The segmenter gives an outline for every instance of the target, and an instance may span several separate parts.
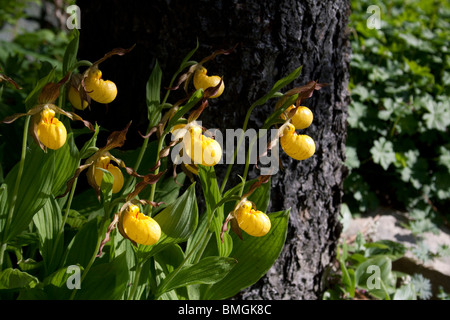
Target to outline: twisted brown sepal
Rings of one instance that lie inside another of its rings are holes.
[[[69,79],[70,73],[69,71],[60,81],[56,83],[52,83],[52,82],[46,84],[42,89],[40,94],[38,98],[38,103],[41,104],[49,104],[49,103],[53,104],[57,99],[59,95],[60,91],[60,87],[66,83]]]
[[[95,257],[100,257],[103,253],[103,248],[108,241],[109,243],[110,237],[110,233],[118,226],[119,233],[125,238],[131,241],[134,246],[137,246],[137,243],[129,238],[126,234],[123,229],[122,222],[122,213],[130,204],[134,204],[139,203],[142,205],[152,205],[153,207],[157,207],[164,203],[162,202],[158,203],[145,200],[130,200],[125,203],[121,208],[118,213],[115,214],[113,219],[109,225],[106,232],[105,237],[101,242],[98,253]]]
[[[239,208],[242,202],[246,200],[255,190],[263,184],[269,182],[271,175],[260,175],[257,180],[252,184],[248,192],[242,196],[240,202],[235,206],[234,210],[229,213],[225,221],[222,226],[220,237],[223,243],[223,234],[228,231],[228,223],[230,223],[231,230],[242,240],[242,233],[240,228],[235,218],[237,208]]]
[[[157,125],[151,128],[150,128],[149,132],[145,135],[144,135],[139,132],[142,138],[147,139],[154,133],[157,132],[158,138],[160,138],[164,131],[164,129],[167,123],[175,114],[178,110],[180,104],[184,102],[184,101],[188,99],[182,99],[179,101],[170,108],[170,110],[165,113]]]
[[[248,197],[258,188],[263,184],[267,183],[270,180],[271,176],[269,175],[263,175],[259,176],[257,181],[252,184],[248,192],[242,196],[243,199]]]
[[[85,101],[89,102],[88,103],[89,108],[90,108],[91,102],[91,98],[86,90],[84,86],[83,77],[81,74],[77,73],[78,74],[73,74],[70,79],[70,86],[73,87],[80,97],[81,107]]]
[[[242,241],[242,233],[240,228],[235,218],[235,211],[233,211],[229,213],[225,221],[222,226],[220,236],[222,242],[223,244],[223,234],[228,231],[228,224],[230,224],[231,229]]]
[[[214,96],[218,92],[223,81],[223,77],[221,79],[217,86],[213,87],[210,87],[205,90],[204,93],[200,107],[190,113],[190,114],[187,121],[189,123],[198,119],[203,111],[205,110],[208,105],[209,105],[208,100],[211,96]]]
[[[4,74],[0,73],[0,82],[5,81],[13,85],[16,89],[20,90],[23,88],[19,86],[13,79],[9,77]]]
[[[110,239],[110,234],[112,230],[114,230],[119,222],[119,214],[115,213],[114,217],[107,229],[105,236],[105,238],[101,241],[98,254],[97,253],[96,257],[101,257],[103,248],[105,245]]]
[[[95,66],[106,60],[111,57],[115,55],[123,56],[133,50],[136,45],[135,43],[134,45],[127,49],[121,48],[115,48],[110,51],[104,55],[105,56],[101,58],[92,64]]]
[[[69,119],[83,122],[84,125],[92,131],[94,131],[94,128],[92,124],[75,113],[66,111],[62,109],[51,103],[38,105],[24,113],[20,113],[14,114],[5,118],[2,122],[3,123],[9,124],[15,121],[19,118],[25,116],[32,116],[29,130],[30,134],[34,140],[40,147],[45,153],[48,149],[41,143],[37,135],[37,126],[40,120],[40,112],[44,110],[45,108],[49,108],[53,110],[57,113],[62,114],[68,117]]]
[[[116,148],[122,147],[125,142],[127,132],[131,124],[131,120],[124,129],[120,131],[115,131],[110,134],[108,138],[105,146],[101,148],[85,161],[85,164],[77,168],[74,175],[66,184],[67,187],[65,192],[57,197],[59,198],[64,197],[71,189],[73,184],[84,169],[88,169],[87,176],[88,183],[93,187],[96,192],[99,202],[101,198],[101,193],[100,186],[97,186],[95,179],[95,164],[99,158],[103,156],[107,156],[114,160],[118,165],[122,167],[127,169],[127,173],[134,172],[131,168],[126,168],[125,164],[122,160],[116,158],[109,153],[109,150]]]
[[[133,199],[148,185],[154,184],[160,180],[161,176],[167,171],[165,170],[156,174],[149,174],[141,177],[144,179],[141,182],[137,183],[134,190],[130,193],[128,195],[126,199],[127,201],[131,201]],[[147,203],[154,206],[157,203],[151,202]]]
[[[319,83],[316,81],[310,81],[305,85],[288,90],[283,96],[277,103],[275,107],[275,109],[277,109],[281,107],[289,97],[293,95],[298,94],[298,97],[296,101],[296,106],[300,106],[303,101],[311,97],[315,91],[319,90],[329,85],[328,83]]]
[[[210,55],[204,58],[198,63],[191,66],[188,70],[188,71],[180,75],[179,79],[177,83],[174,87],[168,89],[171,90],[177,90],[184,82],[184,89],[187,94],[188,90],[189,92],[188,87],[192,77],[196,70],[200,68],[205,63],[209,61],[214,59],[216,56],[221,55],[226,55],[230,54],[235,50],[238,45],[237,43],[235,46],[229,49],[220,49],[215,51]]]

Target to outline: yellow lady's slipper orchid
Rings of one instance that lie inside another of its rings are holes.
[[[116,166],[110,163],[110,157],[106,156],[101,156],[97,161],[95,165],[95,170],[94,174],[95,182],[100,187],[102,182],[104,172],[98,168],[104,169],[108,171],[112,174],[114,179],[112,191],[114,193],[118,193],[123,186],[124,182],[124,178],[122,173],[120,169]]]
[[[205,90],[210,87],[214,87],[218,86],[221,80],[222,79],[218,76],[214,75],[212,76],[208,76],[207,73],[207,69],[203,67],[200,67],[199,69],[195,71],[193,79],[193,82],[194,86],[197,90],[201,88],[201,89]],[[225,87],[223,80],[216,94],[210,97],[211,98],[216,98],[220,96],[223,92]]]
[[[310,126],[313,120],[313,114],[309,108],[304,106],[298,106],[295,113],[291,118],[291,122],[295,127],[295,129],[304,129]],[[281,117],[283,120],[287,120],[287,118],[286,114],[289,114],[290,111],[295,108],[295,105],[292,105],[286,109],[285,113],[281,113]]]
[[[102,73],[97,66],[89,68],[88,74],[85,80],[85,88],[90,97],[94,100],[100,103],[105,104],[111,103],[115,99],[117,95],[117,87],[115,83],[109,80],[102,80]]]
[[[152,245],[156,243],[160,238],[161,234],[161,229],[158,223],[152,218],[141,213],[138,206],[134,205],[130,205],[124,210],[122,217],[122,229],[130,240],[134,241],[137,243],[145,245]]]
[[[219,143],[215,140],[211,138],[207,137],[202,134],[202,130],[200,126],[192,126],[186,135],[183,139],[184,143],[184,149],[189,158],[193,160],[194,164],[200,164],[206,166],[213,166],[217,164],[220,160],[222,156],[222,149]]]
[[[269,231],[271,227],[271,222],[268,216],[264,213],[258,210],[254,210],[251,202],[247,200],[236,210],[236,217],[239,227],[247,233],[252,236],[259,237],[266,235]]]
[[[89,105],[87,101],[80,101],[82,100],[80,95],[73,86],[70,86],[68,94],[68,98],[70,102],[75,109],[82,110],[87,109],[85,108]]]
[[[56,118],[55,117],[55,111],[47,107],[40,112],[41,119],[37,125],[36,132],[38,138],[41,143],[48,148],[55,150],[59,149],[65,144],[67,136],[67,131],[63,123]]]

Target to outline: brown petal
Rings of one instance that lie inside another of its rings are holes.
[[[5,75],[0,73],[0,82],[5,81],[13,85],[16,89],[20,90],[23,88],[21,87],[11,78]]]
[[[96,257],[100,257],[102,254],[103,253],[102,250],[104,246],[110,239],[110,232],[117,227],[117,225],[119,221],[119,214],[115,214],[113,219],[109,226],[108,227],[106,232],[105,237],[101,242],[99,249],[99,251]]]
[[[235,218],[233,212],[230,212],[227,216],[226,220],[225,221],[222,226],[220,236],[223,244],[223,235],[227,230],[228,232],[228,223]]]
[[[62,194],[56,197],[57,198],[61,198],[65,196],[71,189],[76,179],[78,178],[82,171],[83,171],[88,168],[94,164],[94,161],[88,161],[90,162],[86,162],[86,164],[79,166],[76,170],[73,177],[67,181],[66,185],[67,185],[66,191]]]
[[[58,97],[60,92],[60,87],[66,83],[69,79],[70,72],[69,74],[69,72],[57,83],[47,83],[42,89],[38,99],[38,103],[43,104],[50,103],[54,103]]]
[[[252,184],[249,190],[246,194],[242,196],[242,198],[246,198],[250,196],[255,190],[263,184],[268,182],[269,181],[271,176],[269,175],[263,175],[259,176],[257,181]]]
[[[107,53],[100,59],[93,63],[93,66],[95,66],[106,60],[111,57],[115,55],[117,55],[121,56],[126,54],[133,50],[136,45],[135,43],[133,46],[127,49],[119,48],[112,49],[112,50]]]
[[[135,198],[147,185],[156,183],[161,177],[165,172],[166,170],[162,171],[164,172],[160,172],[157,174],[149,174],[143,177],[143,181],[137,183],[133,192],[129,193],[126,199],[129,201]]]

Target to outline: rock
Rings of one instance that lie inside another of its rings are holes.
[[[416,273],[422,274],[425,278],[429,279],[432,284],[432,290],[434,298],[439,292],[440,285],[446,293],[450,293],[450,256],[442,257],[431,259],[425,262],[419,260],[412,250],[418,247],[418,240],[411,231],[403,226],[406,222],[405,214],[400,212],[385,208],[380,208],[369,215],[351,219],[344,230],[342,237],[348,241],[354,240],[359,230],[364,234],[366,241],[391,240],[403,244],[407,249],[405,256],[393,262],[393,269],[399,271],[412,275]],[[441,226],[437,234],[430,232],[425,232],[420,235],[423,241],[428,248],[430,252],[436,253],[440,245],[446,245],[450,246],[450,229]]]

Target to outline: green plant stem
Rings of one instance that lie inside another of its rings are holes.
[[[4,255],[7,245],[6,241],[9,229],[11,224],[16,202],[22,176],[23,172],[26,155],[26,151],[28,136],[28,132],[31,116],[27,116],[25,120],[22,143],[21,157],[19,162],[19,166],[15,184],[12,195],[7,218],[4,230],[3,242],[0,248],[0,268],[3,264]]]
[[[253,110],[256,106],[256,104],[253,104],[248,110],[246,115],[242,129],[243,130],[241,135],[240,135],[236,149],[235,149],[232,162],[228,165],[227,171],[222,182],[221,188],[220,189],[220,193],[223,194],[224,190],[230,174],[236,158],[237,156],[238,151],[243,141],[244,137],[245,130],[247,129],[249,118]]]
[[[164,142],[165,135],[162,135],[159,140],[158,143],[158,145],[156,157],[157,161],[158,161],[161,149]],[[155,191],[156,193],[156,187],[157,183],[155,183],[151,185],[150,195],[149,197],[149,201],[154,201]],[[156,175],[159,173],[160,169],[159,165],[155,170],[154,173]],[[149,215],[151,215],[151,214],[153,207],[149,205],[148,210]]]
[[[196,251],[195,249],[201,245],[204,247],[206,237],[208,236],[209,227],[211,223],[214,216],[215,210],[214,210],[211,215],[208,221],[208,223],[201,237],[197,243],[183,260],[177,268],[164,279],[164,283],[169,283],[181,270],[182,268]],[[164,286],[159,287],[156,293],[156,298],[157,298],[163,293],[165,288],[164,284],[162,285]]]
[[[136,291],[138,286],[140,276],[143,264],[142,265],[141,261],[136,261],[135,282],[134,280],[130,293],[129,298],[129,300],[135,300]]]
[[[139,168],[148,145],[149,139],[147,138],[148,139],[144,139],[144,141],[142,145],[137,159],[133,169],[137,172]],[[124,190],[128,190],[129,186],[130,186],[134,178],[134,177],[130,176],[127,181],[124,188],[121,189]],[[170,90],[167,90],[164,98],[161,104],[161,105],[165,105],[170,93]],[[149,123],[146,134],[147,136],[152,127],[153,127],[151,123]],[[172,87],[173,83],[175,79],[175,75],[171,81],[168,87]]]
[[[80,283],[82,283],[93,264],[97,256],[101,243],[104,232],[108,219],[106,213],[102,220],[101,225],[100,231],[98,236],[95,250],[89,262],[83,272],[80,281]],[[69,299],[69,300],[73,300],[78,290],[79,289],[73,289],[73,291]]]
[[[62,221],[56,237],[55,243],[52,250],[52,254],[50,259],[51,259],[55,256],[55,252],[59,241],[63,233],[64,227],[66,223],[71,206],[71,205],[74,195],[78,179],[77,177],[74,181],[67,203],[65,214]],[[49,264],[50,265],[52,261],[53,260],[51,260]]]

